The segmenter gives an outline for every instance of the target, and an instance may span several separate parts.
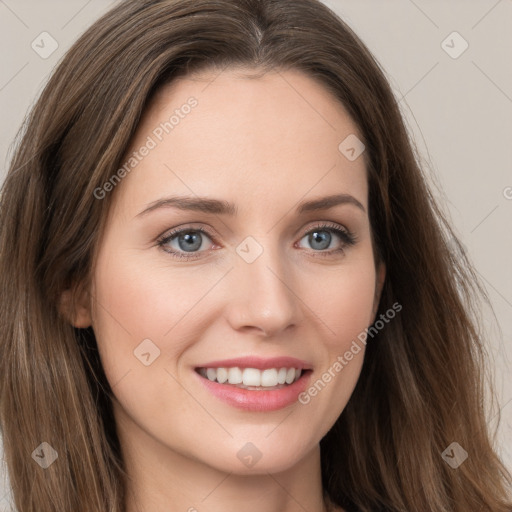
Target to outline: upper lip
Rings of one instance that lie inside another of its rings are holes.
[[[312,365],[305,361],[292,357],[285,356],[270,358],[265,358],[254,356],[248,356],[229,359],[212,361],[200,365],[195,368],[209,368],[232,367],[254,368],[262,370],[272,368],[280,368],[284,367],[291,368],[296,368],[306,370],[312,369]]]

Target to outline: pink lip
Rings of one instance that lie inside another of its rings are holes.
[[[195,368],[218,368],[222,367],[227,368],[233,367],[250,368],[254,368],[262,370],[270,368],[276,368],[278,369],[282,367],[304,369],[302,370],[312,369],[312,365],[302,360],[291,357],[264,358],[253,356],[249,356],[247,357],[233,358],[233,359],[213,361],[199,365]]]
[[[257,411],[261,412],[278,410],[290,405],[298,401],[298,397],[306,388],[310,379],[312,371],[305,371],[298,380],[291,384],[279,389],[265,391],[251,390],[236,387],[235,385],[225,384],[221,384],[217,382],[211,381],[194,371],[193,373],[210,392],[222,401],[236,408],[248,411]],[[217,366],[217,361],[213,367],[228,366],[225,360],[221,365]],[[245,366],[254,368],[256,366]],[[286,364],[280,366],[287,366]]]

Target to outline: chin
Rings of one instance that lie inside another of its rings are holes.
[[[217,450],[209,451],[207,460],[202,456],[200,460],[218,470],[239,475],[253,475],[283,472],[293,467],[306,457],[310,455],[313,449],[319,445],[313,441],[310,446],[306,446],[303,439],[298,442],[286,442],[286,435],[272,439],[265,434],[259,436],[245,437],[243,441],[232,439],[223,448],[218,446]]]

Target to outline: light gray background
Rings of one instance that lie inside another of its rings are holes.
[[[440,187],[435,193],[450,216],[488,290],[498,321],[486,312],[490,353],[496,369],[496,381],[502,418],[498,434],[498,448],[508,467],[512,468],[512,211],[512,0],[324,0],[327,4],[342,16],[369,47],[384,68],[395,92],[430,177]],[[1,110],[0,139],[0,180],[4,179],[12,142],[24,116],[37,97],[54,66],[80,34],[115,2],[104,0],[0,0],[0,43],[2,48],[0,70],[0,106]],[[33,41],[39,41],[41,32],[48,32],[58,43],[58,49],[47,59],[42,58],[30,47]],[[0,512],[8,509],[9,495],[1,483],[6,477],[5,472],[0,474]],[[450,36],[455,30],[469,45],[466,51],[454,59],[444,49],[456,54],[463,48],[464,41],[456,36]]]

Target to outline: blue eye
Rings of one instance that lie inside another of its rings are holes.
[[[191,259],[196,256],[190,256],[182,253],[196,253],[200,249],[204,242],[203,237],[210,238],[207,232],[202,229],[196,228],[193,229],[189,228],[184,228],[186,229],[177,230],[170,233],[158,242],[158,245],[171,254],[179,258]],[[175,246],[170,250],[165,247],[169,247],[172,242],[177,242],[177,248]]]
[[[308,232],[301,240],[307,239],[313,249],[317,249],[313,252],[320,252],[322,256],[343,252],[346,247],[355,245],[356,241],[356,237],[346,229],[342,229],[334,225],[323,224],[325,225],[318,226]],[[335,249],[328,250],[333,239],[333,234],[341,240],[341,246]]]
[[[189,260],[199,258],[201,252],[205,252],[205,238],[209,240],[213,244],[214,237],[203,229],[199,228],[185,227],[187,228],[177,229],[166,234],[158,240],[158,246],[175,258]],[[325,257],[333,256],[344,253],[344,249],[356,244],[356,237],[349,231],[336,225],[322,224],[324,225],[317,226],[305,233],[300,240],[307,239],[313,249],[313,255]],[[340,240],[339,247],[333,249],[329,249],[333,240],[333,235]]]

